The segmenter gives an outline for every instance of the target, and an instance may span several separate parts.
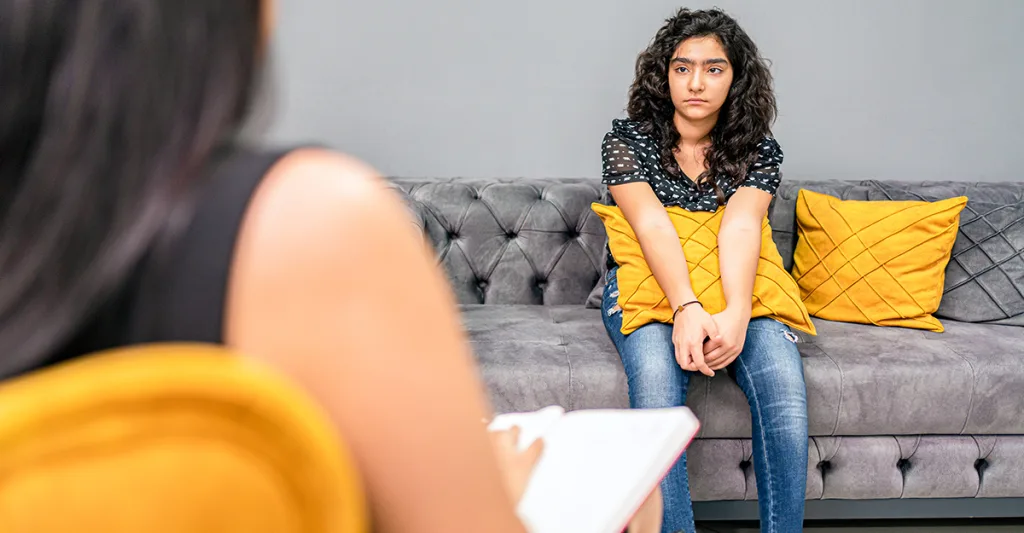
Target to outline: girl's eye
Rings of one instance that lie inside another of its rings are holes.
[[[680,73],[684,73],[688,71],[689,70],[685,67],[680,66],[675,70]]]
[[[709,71],[716,74],[723,72],[723,71],[721,68],[717,67],[712,67]]]

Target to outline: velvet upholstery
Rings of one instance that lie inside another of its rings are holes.
[[[917,183],[862,181],[784,181],[770,210],[773,238],[788,270],[796,241],[796,198],[801,188],[854,200],[933,200],[963,195],[969,197],[946,276],[946,292],[938,312],[946,328],[945,333],[814,320],[818,336],[799,335],[807,384],[811,441],[807,497],[813,499],[963,498],[1024,498],[1024,357],[1024,259],[1023,184]],[[530,410],[557,403],[568,409],[628,406],[627,387],[621,362],[605,332],[597,308],[603,283],[606,238],[603,226],[589,206],[608,194],[597,179],[496,180],[486,179],[396,179],[393,183],[409,202],[412,217],[435,250],[461,304],[462,317],[495,408],[501,412]],[[695,376],[687,402],[704,424],[690,451],[691,484],[695,501],[756,499],[751,464],[749,407],[739,388],[724,372],[712,379]]]

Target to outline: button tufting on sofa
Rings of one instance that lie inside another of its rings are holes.
[[[424,233],[430,238],[460,304],[484,304],[475,278],[485,275],[490,283],[486,303],[492,305],[582,305],[591,293],[603,267],[606,240],[603,225],[590,209],[591,203],[600,201],[603,189],[599,180],[547,179],[484,180],[433,179],[429,180],[395,180],[396,186],[401,189],[424,221]],[[543,278],[547,285],[540,291],[536,278]]]
[[[1020,327],[943,320],[947,332],[940,335],[884,327],[817,321],[818,337],[802,336],[799,346],[807,381],[808,424],[811,436],[807,468],[807,498],[818,500],[889,500],[931,498],[1024,498],[1024,406],[1024,363]],[[499,412],[530,410],[554,404],[573,409],[629,406],[626,381],[619,356],[604,330],[599,310],[582,307],[603,274],[606,233],[589,205],[608,196],[598,180],[399,180],[453,287],[494,408]],[[757,499],[752,460],[750,408],[734,380],[724,373],[712,379],[694,377],[687,403],[703,421],[701,436],[687,450],[693,501]],[[1024,198],[1024,184],[894,184],[881,193],[874,182],[784,182],[771,213],[774,241],[789,266],[796,239],[795,194],[803,187],[851,200],[882,199],[896,190],[933,197],[968,196],[982,216],[985,202],[1004,206]],[[960,223],[967,233],[953,252],[965,261],[970,253],[992,251],[973,243],[989,234],[987,227],[1017,231],[1014,220],[973,219],[966,210]],[[1016,293],[1011,288],[993,310],[1021,319]],[[943,301],[946,309],[976,300]],[[981,290],[973,280],[958,291]],[[970,273],[992,262],[983,257]],[[971,230],[986,232],[974,239]],[[1000,237],[988,244],[1002,246]]]
[[[890,436],[863,437],[811,437],[806,498],[816,499],[981,498],[1021,498],[1024,494],[1024,436],[901,436],[897,439]],[[753,500],[757,498],[752,468],[735,467],[722,469],[723,464],[741,465],[750,459],[750,441],[731,439],[697,439],[687,451],[693,501],[724,500]],[[902,455],[910,457],[899,461],[907,470],[901,472],[896,461]]]
[[[911,463],[909,459],[899,459],[896,465],[899,470],[903,476],[906,476],[911,467]]]
[[[974,469],[978,472],[979,478],[983,476],[984,472],[988,467],[989,465],[988,461],[984,458],[981,458],[974,462]]]

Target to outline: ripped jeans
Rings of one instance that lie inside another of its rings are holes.
[[[749,323],[743,351],[727,370],[745,394],[749,402],[752,419],[753,462],[757,486],[761,531],[773,533],[802,532],[808,458],[808,434],[805,387],[802,362],[796,344],[797,338],[788,327],[770,318],[754,318]],[[625,336],[621,333],[622,315],[617,303],[618,291],[615,268],[608,273],[602,308],[604,324],[621,357],[627,377],[630,401],[632,408],[655,408],[685,405],[690,373],[681,369],[676,362],[672,337],[673,326],[659,323],[648,324]],[[686,457],[685,453],[661,483],[664,505],[663,533],[682,531],[694,533],[695,527],[689,490]],[[737,468],[734,464],[711,465],[723,471]],[[715,476],[716,470],[700,472],[704,476]]]

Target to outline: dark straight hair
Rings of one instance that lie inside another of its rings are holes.
[[[261,55],[261,0],[0,0],[0,378],[15,375],[38,364],[59,348],[126,279],[174,214],[187,205],[214,150],[235,134],[246,114],[256,86]]]

